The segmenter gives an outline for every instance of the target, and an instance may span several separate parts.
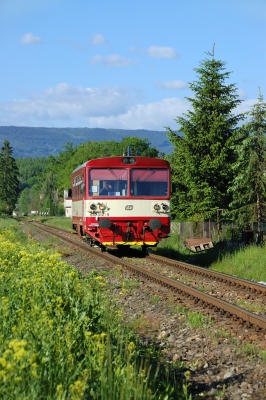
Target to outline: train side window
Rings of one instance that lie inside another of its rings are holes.
[[[83,194],[85,193],[85,184],[83,183],[81,183],[80,188],[80,193]]]

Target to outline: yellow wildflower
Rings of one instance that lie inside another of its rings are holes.
[[[83,396],[86,388],[86,384],[85,383],[80,381],[81,380],[78,380],[74,382],[75,383],[70,385],[71,397],[70,399],[73,400],[78,400],[82,399]]]
[[[0,365],[1,363],[2,367],[6,367],[7,363],[6,359],[2,357],[0,357]]]
[[[188,381],[189,380],[191,376],[191,373],[188,369],[184,374],[186,380]]]
[[[135,345],[133,342],[130,342],[128,346],[128,352],[131,353],[134,351],[136,346]]]
[[[93,279],[95,280],[103,280],[105,279],[101,276],[98,276]]]

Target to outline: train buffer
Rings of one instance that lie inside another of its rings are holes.
[[[211,238],[189,238],[191,239],[186,239],[184,243],[186,247],[190,250],[194,252],[198,252],[210,249],[214,247],[213,243]]]

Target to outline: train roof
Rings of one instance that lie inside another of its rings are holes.
[[[89,167],[107,168],[108,167],[126,167],[130,166],[135,167],[133,166],[140,167],[157,167],[166,168],[170,166],[169,162],[163,159],[141,156],[115,156],[113,157],[109,157],[93,159],[85,162],[81,165],[76,168],[72,173],[74,173],[88,166]],[[133,158],[137,161],[133,163],[124,163],[122,159],[132,159]]]

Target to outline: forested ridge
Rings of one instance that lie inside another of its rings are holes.
[[[13,154],[15,158],[40,157],[46,157],[50,155],[57,155],[62,149],[67,142],[73,143],[74,146],[87,141],[98,141],[111,140],[120,141],[125,137],[138,137],[141,139],[147,138],[149,142],[163,153],[168,154],[172,151],[173,147],[169,139],[164,131],[134,130],[113,129],[95,128],[55,128],[33,127],[0,126],[0,147],[5,140],[9,141],[13,149]]]
[[[15,157],[19,172],[19,196],[18,201],[20,213],[28,213],[34,209],[40,212],[49,211],[50,215],[64,214],[63,201],[64,190],[71,187],[71,173],[78,166],[88,160],[95,158],[121,155],[130,147],[132,154],[165,158],[170,162],[172,179],[171,210],[172,218],[181,221],[198,221],[209,220],[216,221],[219,213],[220,220],[227,223],[234,222],[246,229],[252,222],[257,222],[259,231],[266,219],[266,105],[259,87],[257,100],[246,113],[237,113],[237,107],[241,102],[236,85],[229,82],[231,72],[226,71],[225,62],[214,58],[214,48],[195,70],[197,79],[188,85],[194,94],[186,99],[192,104],[187,113],[177,117],[175,121],[178,125],[176,130],[169,126],[165,132],[152,132],[153,140],[148,134],[152,131],[141,131],[69,129],[55,129],[52,138],[47,139],[48,128],[19,128],[26,135],[27,129],[31,129],[38,141],[46,144],[46,152],[50,146],[49,156],[42,156]],[[1,165],[13,165],[14,161],[11,149],[15,146],[13,141],[7,142],[8,132],[12,132],[13,138],[18,137],[18,128],[10,127],[5,130],[6,135],[0,156]],[[2,209],[11,211],[14,207],[14,196],[10,202],[5,192],[9,188],[11,193],[15,193],[10,182],[6,181],[7,185],[0,186],[0,199],[2,203]],[[173,149],[169,152],[165,151],[156,143],[170,143]],[[58,138],[62,139],[62,146],[55,151]],[[7,178],[3,176],[5,168],[0,170],[0,182]],[[74,132],[69,140],[68,131]],[[90,131],[90,138],[83,138]],[[114,134],[115,139],[111,139],[110,134]],[[19,140],[23,143],[23,135]],[[27,145],[26,138],[23,145]]]

